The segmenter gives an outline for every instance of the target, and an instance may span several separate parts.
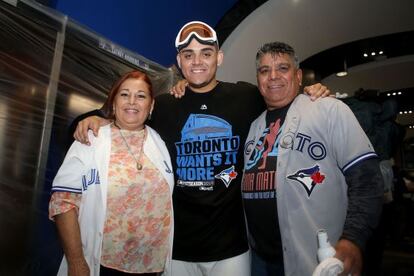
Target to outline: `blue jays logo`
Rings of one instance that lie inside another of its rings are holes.
[[[228,188],[232,180],[236,178],[237,177],[237,173],[234,169],[234,166],[231,167],[226,169],[220,172],[219,174],[215,175],[215,178],[220,179],[224,182],[225,186]]]
[[[87,187],[94,184],[100,184],[100,182],[99,171],[96,169],[91,169],[88,173],[87,175],[82,175],[82,186],[84,191],[85,191],[89,188]]]
[[[310,168],[298,170],[297,172],[291,175],[288,175],[287,178],[290,179],[294,180],[300,183],[305,189],[308,195],[309,198],[314,188],[317,184],[322,184],[325,178],[325,174],[324,176],[320,171],[319,165],[315,165],[315,166]]]

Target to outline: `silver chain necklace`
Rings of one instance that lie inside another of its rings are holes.
[[[139,161],[142,155],[144,144],[146,137],[146,131],[144,128],[144,132],[143,141],[139,151],[138,159],[136,158],[131,149],[129,145],[126,140],[126,139],[122,133],[121,128],[117,125],[115,121],[113,123],[115,127],[117,127],[122,138],[128,150],[128,151],[135,161],[137,170],[142,170],[143,166]]]

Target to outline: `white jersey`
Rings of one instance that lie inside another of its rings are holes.
[[[347,190],[344,174],[346,170],[362,161],[376,156],[373,147],[350,109],[345,104],[338,100],[330,98],[319,99],[315,102],[311,102],[308,96],[298,95],[290,107],[285,120],[278,147],[278,159],[275,165],[276,173],[277,207],[284,255],[285,275],[311,275],[317,264],[317,243],[316,234],[318,229],[326,229],[333,245],[336,243],[342,233],[348,205]],[[266,111],[252,123],[245,146],[245,165],[253,150],[266,126]]]
[[[76,141],[72,145],[67,154],[53,182],[52,192],[59,191],[82,193],[82,198],[78,217],[84,254],[90,270],[90,275],[99,276],[101,255],[101,248],[106,210],[106,196],[108,184],[108,170],[111,148],[111,135],[110,126],[108,125],[101,128],[99,132],[99,137],[94,137],[89,131],[89,139],[91,142],[91,146],[83,145]],[[143,150],[145,154],[157,168],[164,177],[169,185],[172,196],[174,180],[170,158],[167,148],[157,132],[148,126],[146,126],[148,133],[147,139],[145,141]],[[169,273],[172,253],[172,242],[174,225],[172,225],[170,236],[170,251],[167,257],[165,268],[165,274]],[[59,275],[67,275],[67,263],[64,256],[58,274]]]

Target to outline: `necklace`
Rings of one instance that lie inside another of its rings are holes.
[[[141,147],[140,146],[138,157],[137,159],[135,155],[134,155],[126,139],[122,133],[122,131],[120,127],[114,122],[114,126],[118,128],[120,134],[128,150],[128,151],[135,161],[137,170],[142,170],[143,166],[140,162],[139,160],[141,157],[145,140],[146,138],[146,131],[144,128],[144,134]]]

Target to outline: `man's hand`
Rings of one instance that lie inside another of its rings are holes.
[[[96,116],[92,116],[86,118],[78,123],[77,127],[74,134],[74,138],[78,141],[83,144],[90,145],[90,142],[88,136],[88,130],[90,129],[92,130],[95,137],[99,136],[98,135],[99,128],[102,126],[110,123],[110,121],[100,117]]]
[[[170,94],[174,96],[176,98],[180,98],[185,95],[185,90],[188,85],[188,82],[184,79],[179,81],[170,89]]]
[[[350,241],[345,239],[340,239],[337,243],[335,247],[336,251],[335,257],[342,261],[344,264],[344,271],[340,275],[345,275],[360,276],[362,269],[362,255],[361,251],[357,245]]]
[[[304,87],[304,93],[308,94],[310,97],[312,101],[313,101],[321,97],[323,98],[329,96],[330,96],[331,93],[329,89],[325,86],[320,83],[318,83],[313,85]]]

